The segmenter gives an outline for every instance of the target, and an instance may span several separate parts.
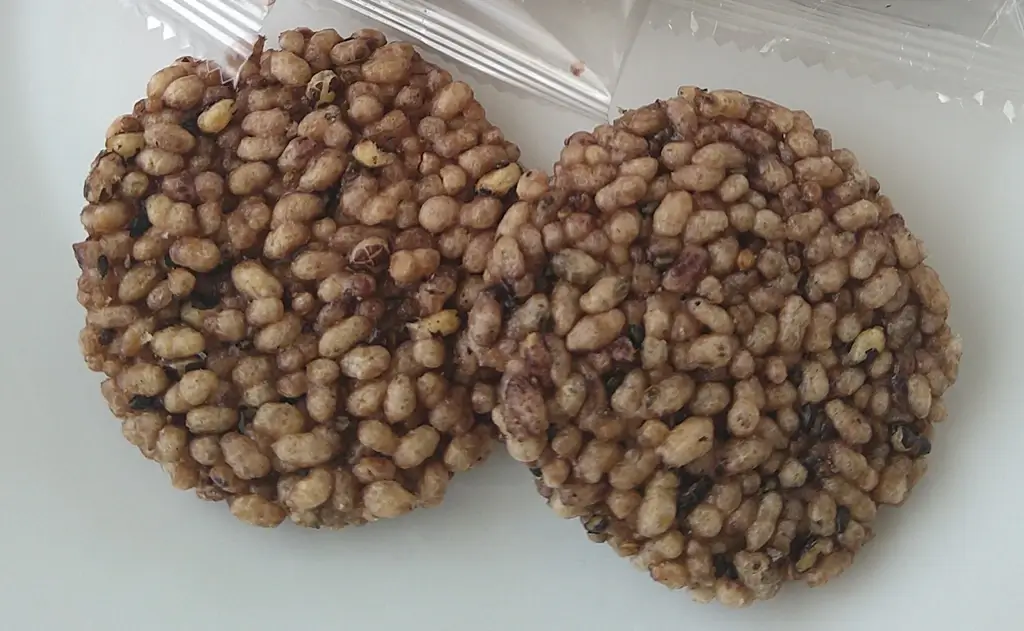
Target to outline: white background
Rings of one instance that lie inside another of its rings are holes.
[[[70,245],[84,234],[78,222],[83,178],[110,119],[130,109],[152,72],[179,53],[110,1],[11,0],[0,7],[0,289],[0,627],[19,631],[345,629],[621,631],[696,628],[782,630],[911,629],[1024,629],[1023,468],[1021,247],[1024,236],[1024,128],[972,106],[939,105],[934,96],[886,87],[659,33],[641,43],[618,102],[633,106],[673,92],[678,83],[737,88],[813,112],[817,125],[832,129],[837,145],[852,147],[927,244],[954,300],[954,322],[967,346],[960,383],[949,399],[950,421],[938,431],[930,472],[903,509],[882,511],[876,538],[846,575],[823,589],[789,586],[777,600],[739,612],[692,603],[684,593],[666,591],[602,546],[587,542],[578,523],[557,520],[534,494],[530,475],[502,455],[454,483],[445,506],[398,520],[340,533],[253,529],[236,522],[223,507],[171,489],[164,473],[125,442],[98,393],[99,377],[87,372],[77,352],[77,335],[84,315],[74,299],[77,270]],[[527,165],[550,165],[564,136],[590,122],[484,88],[479,91],[493,119],[522,144]],[[271,33],[305,20],[324,25],[326,16],[303,17],[282,0],[268,28]],[[358,25],[334,23],[343,32]]]

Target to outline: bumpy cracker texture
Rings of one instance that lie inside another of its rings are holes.
[[[488,427],[477,422],[470,405],[471,374],[456,382],[452,349],[462,321],[457,311],[488,281],[495,230],[520,175],[518,149],[490,124],[470,87],[422,60],[408,43],[387,43],[378,31],[361,31],[344,40],[334,30],[284,32],[280,51],[255,51],[236,91],[209,64],[186,58],[156,73],[133,114],[117,118],[107,133],[107,149],[96,158],[85,185],[86,207],[80,216],[89,238],[73,247],[81,269],[77,297],[88,313],[79,342],[88,367],[107,374],[101,389],[126,438],[167,471],[174,486],[211,501],[227,500],[234,515],[253,525],[272,527],[289,518],[303,526],[336,528],[400,515],[441,501],[451,475],[476,465],[491,449]]]
[[[833,148],[829,132],[815,128],[808,115],[735,92],[682,88],[678,97],[625,113],[617,122],[569,138],[549,187],[536,173],[527,178],[529,208],[518,214],[518,232],[540,232],[551,263],[533,275],[543,281],[528,298],[486,292],[470,315],[465,336],[475,358],[503,374],[493,418],[514,457],[531,465],[541,492],[561,516],[580,518],[593,541],[606,542],[670,588],[691,588],[697,598],[737,606],[772,597],[789,579],[819,586],[844,571],[869,538],[879,505],[901,505],[926,470],[933,425],[947,418],[942,396],[956,379],[962,346],[946,324],[950,301],[921,245],[849,150]]]

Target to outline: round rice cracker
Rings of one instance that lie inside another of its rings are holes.
[[[787,580],[819,586],[844,571],[871,536],[878,507],[902,504],[926,470],[934,425],[947,418],[942,396],[957,378],[962,344],[946,323],[950,299],[926,259],[923,246],[849,150],[833,148],[830,133],[814,126],[808,114],[736,92],[682,88],[677,97],[627,112],[613,124],[570,136],[547,186],[537,176],[529,226],[542,234],[551,263],[534,275],[545,280],[533,295],[504,305],[498,296],[477,302],[464,335],[472,337],[477,320],[503,332],[495,343],[476,352],[503,372],[493,417],[514,457],[530,465],[540,491],[560,516],[579,517],[592,541],[606,542],[669,588],[689,588],[697,599],[738,606],[773,597]]]
[[[243,68],[236,88],[210,63],[185,57],[155,74],[132,114],[116,119],[84,185],[88,204],[80,217],[89,237],[73,247],[81,270],[77,296],[87,313],[79,344],[89,369],[107,374],[101,390],[128,440],[167,471],[175,488],[192,489],[205,501],[227,501],[234,516],[255,526],[274,527],[289,518],[302,526],[337,528],[393,517],[440,503],[451,477],[480,463],[490,451],[491,427],[472,413],[470,379],[456,380],[453,348],[468,290],[482,285],[497,227],[520,175],[518,148],[488,122],[470,87],[422,59],[408,43],[388,43],[378,31],[361,31],[345,39],[332,30],[314,32],[302,29],[281,34],[281,50],[257,50]]]

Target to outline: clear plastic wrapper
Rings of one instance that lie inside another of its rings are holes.
[[[606,116],[626,55],[648,11],[649,0],[305,0],[316,5],[336,3],[398,31],[471,69],[510,85],[587,114]]]
[[[799,60],[809,66],[822,64],[831,70],[936,92],[941,101],[973,101],[1000,107],[1011,121],[1024,100],[1024,8],[1019,0],[650,0],[311,0],[318,3],[338,3],[363,13],[497,78],[563,102],[569,98],[578,109],[609,112],[612,95],[641,15],[655,27],[667,27],[678,33]],[[680,64],[681,81],[685,81],[685,63]]]
[[[858,76],[936,93],[940,100],[996,106],[1012,121],[1024,103],[1024,6],[1023,0],[285,0],[318,9],[345,8],[367,18],[368,23],[398,32],[477,73],[596,118],[614,114],[611,102],[630,50],[645,20],[654,28],[668,28],[679,35],[706,39]],[[255,41],[260,23],[275,0],[121,0],[145,14],[151,28],[164,28],[164,36],[178,37],[201,53],[235,70]],[[685,60],[676,60],[680,82],[685,82]]]
[[[120,2],[136,12],[143,18],[149,31],[158,31],[164,40],[174,39],[179,42],[183,50],[188,50],[195,56],[214,61],[229,73],[235,73],[250,55],[260,35],[264,20],[276,0],[120,0]]]
[[[823,65],[827,69],[935,93],[941,102],[977,103],[997,107],[1012,121],[1024,102],[1024,3],[1019,0],[661,0],[653,5],[649,18],[654,24],[671,28],[674,32],[802,62],[808,66]]]

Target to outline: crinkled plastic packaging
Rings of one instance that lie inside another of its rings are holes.
[[[935,93],[941,102],[976,103],[1001,109],[1012,122],[1024,101],[1024,0],[665,0],[653,6],[649,18],[679,33],[800,61],[809,66],[820,65],[832,70]]]
[[[940,100],[998,107],[1012,121],[1024,103],[1024,0],[280,0],[305,4],[316,9],[346,9],[366,19],[363,25],[339,24],[339,30],[362,26],[380,26],[399,33],[487,78],[598,118],[613,114],[612,99],[632,45],[645,23],[653,28],[668,28],[681,37],[701,38],[840,72],[935,93]],[[262,20],[275,0],[121,0],[143,12],[152,28],[165,28],[165,35],[182,37],[200,53],[236,70],[255,40]],[[679,63],[680,82],[685,82],[685,63]]]
[[[198,57],[215,62],[229,73],[236,73],[251,54],[255,44],[259,39],[265,18],[276,0],[120,0],[121,3],[134,10],[143,18],[148,29],[152,31],[158,31],[164,40],[177,40],[183,49]]]

